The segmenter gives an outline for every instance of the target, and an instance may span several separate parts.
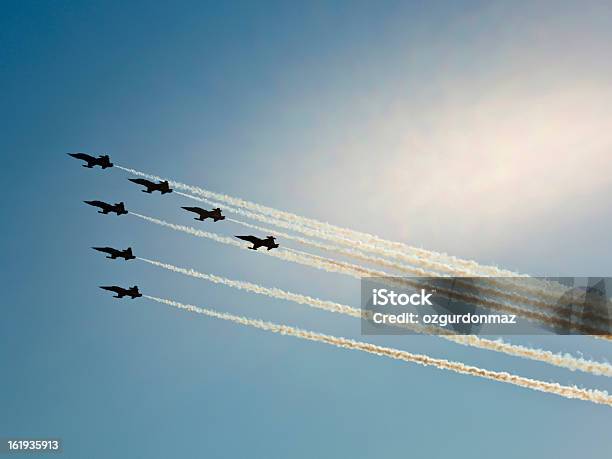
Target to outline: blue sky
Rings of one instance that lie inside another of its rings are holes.
[[[94,245],[132,246],[137,255],[350,304],[359,304],[359,282],[154,227],[129,216],[101,216],[80,201],[94,199],[126,202],[127,208],[182,224],[196,224],[178,208],[187,203],[175,196],[144,195],[119,170],[87,170],[64,154],[73,151],[108,152],[117,163],[399,241],[537,275],[610,276],[612,163],[611,6],[600,2],[353,2],[4,2],[0,19],[1,146],[5,175],[2,199],[3,319],[0,323],[0,436],[50,436],[64,439],[64,457],[390,457],[409,454],[428,457],[602,457],[611,449],[609,408],[270,334],[181,312],[142,300],[118,302],[98,289],[97,285],[137,283],[148,294],[359,339],[359,322],[167,273],[137,262],[113,263],[88,248]],[[610,381],[453,345],[433,337],[372,337],[373,342],[548,380],[611,389]],[[610,360],[610,346],[583,337],[531,337],[521,341],[561,351],[582,351],[588,357]],[[207,228],[229,235],[245,230],[223,221]]]

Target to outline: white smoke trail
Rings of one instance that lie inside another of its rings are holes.
[[[279,221],[291,222],[304,229],[310,228],[322,235],[329,233],[339,235],[341,240],[352,245],[357,244],[372,248],[385,249],[390,253],[397,252],[396,255],[409,254],[439,259],[452,264],[463,266],[467,269],[477,270],[488,269],[491,275],[500,276],[519,276],[519,274],[493,267],[483,267],[474,261],[464,260],[445,254],[412,247],[402,243],[385,240],[373,235],[344,228],[268,207],[238,198],[206,190],[200,187],[190,185],[118,165],[114,167],[126,172],[152,180],[167,180],[172,187],[181,190],[241,208],[251,210],[260,214],[271,216]],[[484,272],[476,271],[470,271],[472,275],[484,274]],[[220,204],[207,201],[215,205]]]
[[[182,268],[169,264],[140,257],[136,258],[151,265],[188,276],[209,281],[213,283],[225,285],[234,288],[274,298],[286,300],[301,304],[312,306],[324,310],[354,316],[355,310],[359,318],[360,312],[354,308],[330,301],[322,300],[304,295],[293,293],[277,288],[270,288],[249,282],[234,280],[211,274],[202,273],[193,269]]]
[[[431,261],[425,258],[392,251],[387,249],[374,248],[362,241],[354,241],[330,233],[300,225],[292,222],[288,222],[227,205],[205,198],[184,193],[179,191],[174,194],[208,204],[214,207],[222,207],[226,211],[265,223],[294,231],[308,236],[334,242],[350,249],[344,249],[323,244],[311,240],[308,244],[320,244],[319,248],[326,250],[346,250],[353,256],[370,257],[359,250],[385,256],[394,259],[399,259],[409,263],[426,266],[439,273],[469,275],[474,273],[459,270],[453,266]],[[411,266],[387,261],[386,265],[399,270],[410,270]],[[251,225],[238,220],[228,219],[246,226]],[[384,259],[377,257],[377,263],[385,263]],[[286,237],[298,240],[296,236],[290,236],[285,233]],[[305,239],[299,241],[306,244]],[[281,235],[275,229],[274,233]]]
[[[298,242],[303,245],[352,258],[364,262],[393,269],[412,276],[429,277],[447,277],[435,271],[430,271],[413,266],[409,266],[379,257],[365,254],[357,250],[339,247],[327,244],[256,225],[232,218],[225,218],[227,220],[258,231]],[[485,293],[490,299],[499,298],[508,300],[514,304],[527,305],[553,312],[550,316],[553,317],[557,314],[563,314],[568,312],[566,308],[561,307],[554,303],[548,303],[524,296],[520,293],[500,289],[494,285],[491,278],[485,278],[480,281],[477,286],[480,293]],[[601,323],[606,324],[609,322],[607,318],[592,313],[593,318]]]
[[[261,252],[266,255],[331,272],[346,274],[358,279],[365,277],[390,277],[387,272],[365,268],[354,264],[338,261],[293,249],[287,248],[283,250]],[[454,292],[445,291],[440,288],[436,288],[438,293],[452,299],[458,299],[501,311],[522,316],[531,321],[566,327],[572,326],[580,332],[599,334],[599,330],[581,324],[573,325],[566,320],[555,317],[545,313],[535,312],[518,307],[503,301],[495,301]],[[129,214],[159,225],[199,237],[207,238],[215,241],[234,246],[247,250],[245,246],[232,239],[212,233],[182,225],[178,225],[129,211]],[[423,286],[414,280],[408,279],[395,280],[390,278],[387,282],[403,286],[421,287]],[[604,339],[612,339],[612,335],[600,335],[596,337]]]
[[[474,272],[465,270],[443,263],[412,255],[408,255],[384,249],[375,249],[361,241],[352,241],[314,229],[310,229],[294,223],[278,220],[262,215],[236,208],[204,198],[180,192],[175,194],[209,204],[215,207],[221,206],[225,210],[248,218],[295,231],[309,236],[332,241],[345,247],[340,247],[322,243],[275,230],[269,229],[231,218],[227,220],[268,233],[272,233],[303,244],[323,250],[343,255],[380,266],[384,266],[405,273],[416,276],[434,277],[451,275],[458,276],[473,276]],[[520,275],[521,279],[520,283],[510,278],[505,279],[487,278],[487,286],[479,287],[503,298],[559,313],[564,313],[563,309],[555,304],[566,290],[561,286]],[[399,263],[377,256],[367,255],[364,251],[378,254],[410,264]],[[607,318],[596,315],[593,318],[607,324]],[[428,271],[417,266],[428,267]]]
[[[352,264],[329,259],[290,248],[285,248],[272,251],[263,251],[258,253],[288,261],[332,272],[344,274],[357,278],[361,278],[362,276],[381,277],[387,276],[387,273],[380,271],[374,271]],[[213,233],[196,229],[192,227],[176,224],[130,211],[129,214],[137,217],[149,222],[198,237],[210,239],[225,244],[251,251],[243,244],[233,239]]]
[[[425,277],[437,275],[437,273],[419,268],[400,264],[383,258],[365,254],[357,250],[339,247],[323,243],[302,237],[263,227],[239,220],[231,218],[226,218],[226,220],[236,223],[249,228],[289,240],[295,241],[303,245],[325,251],[353,258],[364,262],[387,267],[408,274]]]
[[[570,399],[579,399],[605,405],[612,406],[612,397],[605,391],[593,389],[585,389],[574,386],[564,386],[558,383],[547,382],[524,377],[505,372],[494,371],[447,360],[435,358],[420,354],[415,354],[397,349],[384,347],[365,342],[313,332],[285,325],[253,319],[177,302],[147,295],[142,295],[147,299],[180,309],[275,333],[292,336],[311,341],[320,342],[342,348],[356,350],[380,356],[384,356],[398,360],[452,371],[457,373],[470,375],[557,395]]]
[[[445,254],[413,247],[401,243],[385,240],[373,235],[344,228],[268,207],[238,198],[214,192],[198,187],[167,179],[172,186],[204,197],[200,200],[255,219],[300,232],[312,236],[334,241],[339,244],[351,247],[357,246],[362,250],[371,252],[412,263],[416,262],[420,265],[429,267],[456,276],[465,276],[522,277],[527,278],[517,285],[511,278],[506,281],[491,279],[491,283],[499,284],[503,288],[515,288],[548,300],[557,300],[566,289],[562,286],[546,281],[531,278],[527,275],[505,270],[492,266],[485,266],[471,260],[465,260]],[[152,180],[165,180],[160,177],[133,169],[115,165],[118,169]],[[195,196],[176,192],[192,199],[199,199]],[[222,205],[209,199],[213,198],[226,203]],[[608,323],[607,318],[595,318]],[[263,215],[243,210],[250,209]],[[230,204],[241,208],[231,208]],[[274,217],[266,219],[265,215]]]
[[[441,329],[431,326],[423,326],[415,324],[405,324],[405,327],[422,334],[433,334],[459,344],[503,353],[510,355],[547,363],[573,371],[577,370],[597,375],[612,377],[612,365],[575,357],[569,354],[556,354],[548,351],[507,343],[501,340],[489,340],[470,335],[439,334]],[[357,318],[362,318],[362,311],[356,308],[331,301],[324,300],[275,288],[270,288],[244,281],[233,280],[212,274],[207,274],[188,268],[182,268],[170,264],[144,258],[136,257],[141,261],[173,272],[242,290],[279,299],[286,300],[316,308]]]

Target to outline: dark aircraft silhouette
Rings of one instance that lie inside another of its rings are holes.
[[[199,215],[199,217],[193,219],[203,221],[208,218],[213,219],[215,223],[220,220],[224,220],[226,218],[221,213],[221,208],[216,208],[210,211],[203,209],[199,207],[183,207],[181,208]]]
[[[154,191],[160,191],[161,194],[171,193],[173,190],[169,186],[169,181],[162,181],[158,183],[152,182],[148,180],[144,179],[127,179],[132,182],[146,187],[148,189],[142,191],[146,193],[151,193]]]
[[[92,168],[97,165],[104,169],[108,168],[113,166],[108,155],[101,155],[96,158],[92,156],[85,153],[73,153],[75,154],[68,153],[69,156],[88,162],[82,167]]]
[[[253,247],[249,247],[249,249],[256,250],[261,247],[266,247],[268,251],[274,248],[278,248],[280,246],[275,241],[275,237],[269,236],[266,238],[259,238],[255,236],[234,236],[242,240],[244,240],[253,244]]]
[[[129,296],[133,299],[138,297],[142,297],[142,295],[139,291],[137,285],[127,289],[117,286],[100,286],[101,289],[107,290],[113,292],[117,294],[114,298],[122,298],[125,296]]]
[[[133,254],[131,246],[124,250],[120,250],[109,247],[92,247],[94,250],[105,253],[110,254],[106,258],[112,259],[123,258],[127,261],[137,258]]]
[[[107,214],[110,212],[114,212],[118,215],[128,214],[123,202],[117,203],[113,205],[100,201],[83,201],[92,206],[98,207],[102,209],[101,211],[98,211],[98,213]]]

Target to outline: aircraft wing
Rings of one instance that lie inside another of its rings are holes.
[[[147,186],[155,185],[154,183],[149,181],[145,179],[138,178],[136,179],[127,179],[132,182],[140,185]]]
[[[237,238],[251,243],[256,244],[261,242],[261,239],[260,239],[255,236],[234,236]]]
[[[100,201],[86,201],[86,203],[90,204],[90,205],[102,208],[105,208],[110,207],[107,203]]]
[[[110,247],[91,247],[95,250],[102,252],[111,254],[115,252],[116,252],[116,250]]]
[[[68,153],[68,155],[73,157],[77,159],[84,160],[86,161],[95,159],[95,158],[87,154],[83,153]]]
[[[188,211],[200,214],[205,212],[205,210],[201,208],[197,207],[181,207],[184,209]]]

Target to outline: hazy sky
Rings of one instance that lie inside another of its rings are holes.
[[[100,216],[82,200],[125,201],[129,209],[183,224],[198,225],[178,207],[191,204],[173,195],[145,195],[120,170],[87,170],[64,153],[74,151],[106,152],[118,163],[398,241],[536,275],[612,275],[610,253],[612,170],[612,7],[609,2],[4,2],[0,25],[1,147],[5,174],[2,193],[3,319],[0,323],[0,436],[62,437],[66,457],[393,457],[413,454],[422,457],[602,457],[612,449],[610,408],[270,334],[192,315],[141,300],[117,302],[96,286],[137,283],[145,293],[359,339],[359,321],[166,273],[138,262],[111,262],[88,248],[95,245],[132,246],[137,255],[354,305],[360,300],[357,280],[302,267],[151,226],[132,217]],[[612,389],[609,381],[452,344],[434,337],[367,337],[374,342],[561,383]],[[514,337],[521,342],[610,360],[610,346],[587,338]],[[197,226],[231,236],[245,230],[228,221]]]

